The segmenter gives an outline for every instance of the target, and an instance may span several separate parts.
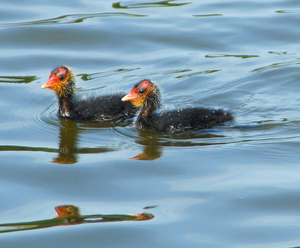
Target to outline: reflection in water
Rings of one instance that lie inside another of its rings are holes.
[[[296,53],[284,52],[280,52],[270,51],[267,53],[271,54],[280,55],[296,55]]]
[[[0,83],[30,83],[38,79],[38,77],[34,76],[0,76]]]
[[[142,209],[152,209],[158,207],[156,206],[147,206]]]
[[[195,17],[215,17],[224,16],[221,14],[206,14],[202,15],[192,15]]]
[[[78,138],[78,133],[79,133],[81,129],[77,126],[78,122],[75,121],[62,118],[59,118],[61,126],[60,128],[59,141],[59,145],[58,156],[51,161],[54,163],[68,164],[72,164],[77,163],[78,159],[78,158],[77,154],[100,153],[109,152],[114,151],[114,149],[101,147],[99,148],[79,148],[77,144]],[[105,123],[101,126],[105,125],[109,125]],[[93,124],[96,125],[100,125],[98,124]]]
[[[81,74],[77,75],[79,78],[80,76],[83,81],[86,81],[103,78],[112,76],[125,73],[131,72],[142,69],[138,67],[139,68],[130,68],[132,69],[124,68],[114,70],[110,70],[104,71],[88,74]],[[93,90],[100,89],[100,88],[93,88]],[[100,87],[102,88],[104,87]],[[125,93],[124,94],[125,96]]]
[[[162,1],[156,2],[142,3],[126,5],[122,5],[122,3],[121,2],[117,2],[113,4],[112,5],[113,8],[120,9],[126,9],[141,8],[166,7],[176,7],[186,5],[191,3],[170,3],[175,1],[177,0],[170,0],[168,1]]]
[[[118,16],[139,17],[144,17],[147,15],[140,15],[125,13],[97,13],[93,14],[79,14],[65,15],[53,18],[41,20],[26,22],[12,23],[0,24],[0,28],[5,27],[29,26],[36,25],[51,25],[56,24],[54,25],[63,24],[67,24],[80,23],[88,19],[93,18],[97,18],[113,16]]]
[[[244,59],[251,58],[256,58],[261,56],[255,55],[234,55],[218,54],[212,54],[210,55],[206,55],[205,58],[218,58],[222,57],[224,58],[229,57],[240,58]]]
[[[71,121],[67,119],[60,118],[61,128],[60,127],[59,141],[59,145],[58,156],[52,160],[54,163],[71,164],[76,163],[77,161],[77,154],[76,156],[77,150],[78,130],[76,122]]]
[[[138,137],[135,137],[135,143],[143,146],[143,152],[128,159],[143,160],[155,160],[161,157],[163,153],[163,147],[180,147],[203,146],[220,144],[220,139],[225,137],[219,134],[214,134],[215,129],[210,129],[208,130],[203,130],[181,134],[173,135],[158,134],[140,130],[138,130]],[[96,123],[78,122],[71,120],[61,118],[59,119],[61,125],[59,137],[59,148],[57,157],[52,160],[53,163],[70,164],[78,163],[78,154],[97,153],[102,153],[116,151],[116,149],[103,147],[97,148],[78,148],[78,134],[83,130],[77,126],[86,128],[115,127],[127,126],[130,122],[127,120],[115,123],[111,122],[105,123]],[[218,138],[215,141],[214,138]]]
[[[209,74],[221,71],[219,70],[203,70],[205,71],[201,71],[193,72],[189,73],[175,77],[176,78],[187,78],[199,75],[205,74]]]
[[[53,149],[51,148],[32,147],[20,146],[0,146],[0,151],[38,151],[49,152],[53,152]]]
[[[162,154],[162,148],[157,146],[158,145],[149,146],[145,145],[143,151],[143,152],[136,156],[129,159],[142,160],[154,160],[160,158]]]
[[[300,13],[300,10],[279,10],[274,12],[277,12],[275,13],[284,14],[295,14]]]
[[[51,163],[66,164],[73,164],[78,162],[80,154],[91,154],[113,152],[119,150],[119,148],[110,148],[106,146],[93,148],[85,147],[80,147],[78,135],[84,131],[82,130],[120,127],[124,127],[130,125],[132,121],[125,118],[116,121],[99,123],[81,122],[71,120],[62,118],[59,118],[60,124],[59,140],[58,149],[48,148],[16,147],[0,146],[0,151],[23,150],[53,152],[57,152],[57,156],[52,159]],[[194,131],[181,134],[171,135],[154,133],[141,130],[135,130],[138,132],[138,136],[132,136],[131,138],[135,140],[135,143],[143,146],[143,151],[139,154],[128,159],[143,160],[147,160],[149,161],[158,159],[162,156],[164,147],[185,147],[200,146],[217,145],[227,143],[229,143],[228,139],[225,140],[226,136],[219,134],[219,129],[223,129],[227,127],[217,127],[211,129]],[[129,137],[128,134],[121,134]]]
[[[256,72],[259,71],[272,69],[277,68],[286,67],[290,66],[299,65],[300,63],[300,59],[298,58],[295,59],[290,61],[275,63],[262,67],[258,68],[253,70],[252,72]]]
[[[175,147],[198,146],[204,146],[216,144],[220,144],[220,142],[215,143],[211,138],[223,138],[223,136],[214,134],[212,133],[214,129],[210,129],[208,130],[203,130],[195,132],[173,135],[165,135],[153,133],[141,130],[137,130],[139,135],[135,138],[135,143],[143,146],[143,152],[129,159],[142,160],[156,160],[162,156],[163,147]],[[78,162],[78,154],[97,153],[102,153],[116,151],[115,149],[103,147],[97,148],[78,148],[78,135],[83,130],[77,126],[85,128],[93,128],[116,127],[127,126],[130,122],[127,120],[116,122],[93,123],[83,122],[78,122],[62,118],[59,118],[61,124],[59,138],[59,144],[58,155],[52,161],[53,163],[68,164],[73,164]]]
[[[163,148],[159,146],[159,138],[157,138],[155,134],[153,135],[141,130],[137,130],[139,131],[139,138],[134,141],[137,143],[143,145],[143,152],[136,156],[129,159],[142,160],[149,160],[149,161],[157,159],[161,157],[162,155],[162,150]]]
[[[141,130],[138,130],[139,134],[138,138],[134,139],[137,144],[143,145],[143,152],[129,159],[144,160],[154,160],[159,158],[162,156],[164,147],[184,147],[201,146],[216,145],[221,144],[219,138],[225,138],[224,136],[220,135],[213,134],[214,129],[207,130],[200,130],[193,132],[180,134],[170,135],[161,134],[153,133]],[[217,143],[213,138],[217,138]]]
[[[146,213],[138,214],[131,214],[127,215],[123,214],[103,215],[101,214],[85,215],[81,215],[78,207],[71,205],[64,205],[55,207],[56,213],[57,211],[58,216],[51,219],[27,222],[12,223],[0,224],[0,233],[28,230],[45,228],[57,226],[62,226],[79,224],[90,223],[108,222],[125,221],[135,221],[150,220],[155,217],[151,214]]]

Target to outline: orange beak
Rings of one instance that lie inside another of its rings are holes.
[[[139,99],[140,96],[133,90],[132,90],[120,100],[125,101],[133,101]]]
[[[57,84],[58,86],[58,77],[55,75],[50,75],[50,76],[47,82],[43,84],[41,88],[52,88],[56,86]]]

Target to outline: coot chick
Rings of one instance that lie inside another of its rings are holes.
[[[82,121],[87,121],[98,122],[109,121],[123,117],[133,117],[137,112],[137,108],[129,102],[123,102],[121,99],[124,94],[120,93],[100,96],[86,97],[87,96],[79,97],[75,95],[75,79],[71,69],[67,66],[63,65],[52,70],[49,77],[48,81],[42,85],[42,88],[49,88],[55,91],[58,99],[58,115],[65,118]]]
[[[122,101],[129,101],[136,107],[141,107],[140,112],[139,112],[135,121],[135,127],[142,130],[160,133],[173,134],[181,133],[190,130],[194,130],[211,128],[224,123],[225,122],[233,120],[233,116],[229,113],[221,109],[218,110],[200,107],[186,108],[168,111],[159,111],[161,104],[160,90],[159,89],[155,82],[148,80],[143,80],[136,84],[130,92],[122,98]]]

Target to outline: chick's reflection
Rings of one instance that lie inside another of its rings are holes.
[[[78,147],[78,139],[79,133],[84,131],[78,127],[78,122],[71,120],[60,118],[60,125],[61,123],[59,138],[59,148],[57,157],[52,159],[52,163],[67,164],[73,164],[78,162],[78,154],[101,153],[114,151],[114,149],[107,148],[103,147],[91,148],[86,148]],[[94,123],[90,124],[91,125]]]
[[[104,222],[125,221],[134,221],[149,220],[155,217],[151,214],[148,214],[144,213],[140,214],[118,215],[119,214],[109,215],[103,215],[99,214],[91,215],[81,215],[78,207],[71,205],[62,205],[64,206],[59,206],[55,208],[56,211],[58,215],[58,216],[54,218],[62,218],[66,220],[69,225],[72,224],[90,223],[97,222]]]
[[[149,134],[148,132],[142,131],[139,130],[139,135],[138,139],[135,140],[136,143],[143,145],[143,152],[134,157],[133,157],[129,159],[142,160],[147,160],[149,161],[157,159],[161,157],[162,155],[162,148],[159,143],[160,141],[158,137],[155,136],[157,135]]]
[[[81,215],[79,208],[73,205],[64,205],[55,207],[56,213],[57,211],[58,216],[52,219],[48,219],[35,221],[14,223],[10,223],[0,224],[0,233],[38,229],[51,227],[58,226],[63,226],[88,223],[113,222],[128,221],[144,221],[153,219],[154,217],[153,215],[148,213],[134,214],[128,214],[130,215],[123,214],[119,214],[105,215],[101,214],[85,215]]]
[[[52,160],[53,163],[70,164],[76,163],[78,158],[76,154],[78,149],[77,148],[78,133],[79,131],[76,122],[75,122],[65,119],[60,118],[61,128],[60,126],[59,143],[59,147],[58,156]]]

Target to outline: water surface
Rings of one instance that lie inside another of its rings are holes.
[[[243,1],[120,1],[77,1],[28,2],[20,1],[2,1],[0,5],[0,50],[1,115],[0,122],[0,196],[2,200],[0,207],[0,242],[3,247],[256,247],[296,247],[300,245],[299,227],[300,180],[299,157],[300,136],[299,101],[300,60],[299,40],[300,2],[295,0]],[[48,79],[50,71],[61,64],[67,64],[75,69],[78,92],[85,94],[105,94],[115,92],[129,92],[135,83],[145,78],[156,80],[161,87],[165,108],[199,105],[226,109],[234,114],[236,120],[228,125],[174,136],[155,134],[136,130],[132,124],[133,119],[100,124],[70,121],[58,118],[56,100],[52,91],[41,89],[41,85]]]

